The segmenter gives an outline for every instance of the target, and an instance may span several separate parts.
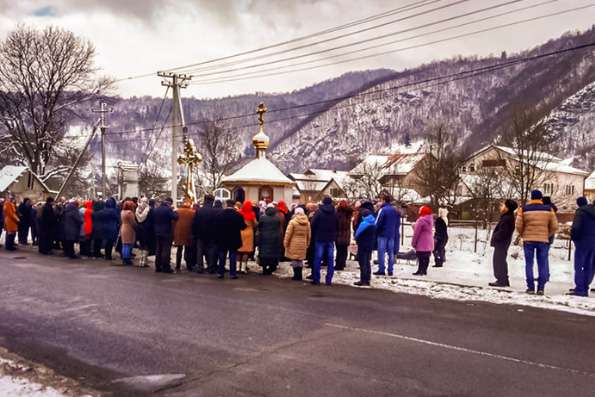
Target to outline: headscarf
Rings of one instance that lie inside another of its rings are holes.
[[[255,220],[256,218],[251,201],[247,200],[243,204],[239,212],[243,217],[245,221],[246,222],[250,222]]]
[[[421,217],[429,215],[432,215],[432,208],[426,205],[423,205],[419,210],[419,216]]]
[[[148,216],[149,212],[151,208],[149,205],[149,202],[147,197],[142,197],[138,206],[136,209],[135,213],[137,221],[140,223],[144,222]]]
[[[277,209],[284,214],[286,214],[290,211],[289,210],[284,200],[280,200],[278,203]]]
[[[439,218],[441,218],[445,223],[448,227],[448,209],[446,208],[439,208],[438,213]]]

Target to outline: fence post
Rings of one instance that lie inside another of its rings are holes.
[[[404,229],[405,223],[403,217],[401,217],[401,248],[404,244]]]
[[[479,222],[475,221],[475,234],[474,249],[474,253],[477,253],[478,234],[478,223]]]
[[[571,261],[572,242],[572,239],[569,239],[568,242],[568,261]]]

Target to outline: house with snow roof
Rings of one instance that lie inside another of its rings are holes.
[[[48,197],[57,193],[50,190],[46,184],[34,173],[27,167],[21,166],[7,165],[0,172],[0,193],[4,196],[10,194],[14,195],[18,202],[22,201],[25,198],[29,198],[33,201],[43,201]]]
[[[425,161],[433,161],[434,157],[424,149],[423,142],[419,142],[408,146],[404,146],[392,149],[391,153],[385,154],[372,154],[367,156],[348,173],[350,177],[356,179],[361,178],[365,175],[374,175],[384,190],[397,200],[407,202],[416,202],[429,193],[424,186],[420,183],[419,172]]]
[[[308,169],[303,173],[290,173],[288,177],[296,183],[297,190],[299,194],[299,201],[303,203],[310,202],[317,202],[326,196],[330,196],[334,199],[346,198],[346,194],[343,186],[350,178],[347,171],[343,171],[323,169],[313,169]]]
[[[508,177],[504,167],[517,167],[521,160],[516,150],[508,147],[490,144],[470,155],[464,162],[461,168],[462,180],[467,191],[460,191],[461,195],[473,196],[473,191],[481,190],[471,181],[475,180],[477,184],[486,185],[489,181],[484,179],[490,175],[500,180],[497,185],[499,193],[493,198],[518,198],[518,193],[514,191],[512,182],[506,180]],[[540,177],[533,189],[540,189],[545,196],[551,196],[552,200],[561,210],[573,211],[576,198],[584,194],[585,180],[589,174],[585,171],[571,166],[566,161],[547,153],[538,153],[533,156],[535,159],[534,164],[540,171]]]

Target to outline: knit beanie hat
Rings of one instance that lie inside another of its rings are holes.
[[[541,200],[543,197],[543,195],[541,191],[539,190],[533,190],[531,193],[531,200]]]
[[[331,205],[333,203],[332,198],[327,196],[323,200],[323,204],[326,205]]]
[[[577,198],[576,202],[578,207],[582,207],[583,206],[588,205],[588,201],[586,197],[582,196],[578,198]]]
[[[419,211],[419,216],[423,216],[432,215],[432,211],[431,207],[425,205],[421,207]]]

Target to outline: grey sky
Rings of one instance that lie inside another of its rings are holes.
[[[0,39],[20,22],[41,26],[54,23],[93,41],[98,51],[97,63],[104,73],[119,78],[202,61],[293,38],[415,2],[409,0],[182,0],[0,0]],[[385,67],[397,70],[456,55],[481,55],[526,49],[558,36],[566,31],[589,28],[595,20],[595,7],[586,10],[448,42],[355,62],[286,75],[216,85],[190,86],[183,94],[204,97],[224,96],[257,91],[279,92],[295,89],[353,70]],[[593,0],[559,0],[549,4],[482,23],[385,47],[376,52],[419,44],[453,35],[593,3]],[[468,0],[462,4],[440,11],[401,22],[351,38],[338,40],[325,46],[346,44],[351,41],[404,29],[500,3],[506,0]],[[119,83],[117,92],[122,95],[162,95],[163,89],[157,76]],[[543,2],[545,0],[523,0],[515,4],[479,15],[397,36],[391,39],[398,39],[482,17]],[[430,9],[456,0],[442,0],[423,9]],[[415,10],[385,19],[394,19],[419,11]]]

